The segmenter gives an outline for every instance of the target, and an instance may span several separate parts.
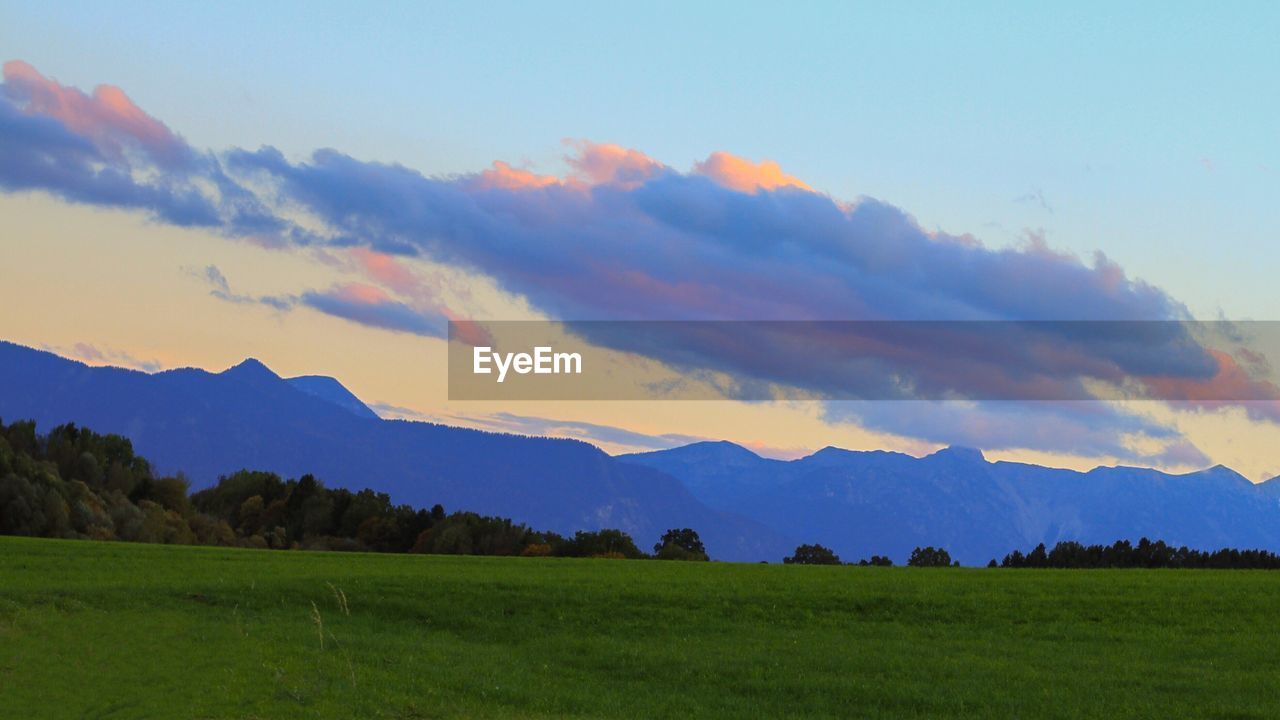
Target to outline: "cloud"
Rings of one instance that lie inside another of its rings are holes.
[[[203,277],[215,290],[224,293],[230,293],[229,283],[219,268],[212,264],[205,267],[199,276]]]
[[[404,258],[358,246],[346,250],[349,266],[369,279],[403,297],[413,301],[413,305],[427,316],[452,316],[443,298],[447,290],[456,296],[467,296],[467,289],[456,287],[456,283],[450,283],[440,271],[427,272],[409,267]]]
[[[209,284],[211,296],[230,303],[244,305],[263,305],[281,312],[288,312],[300,305],[364,326],[431,337],[445,337],[447,317],[423,312],[393,298],[380,288],[362,283],[339,284],[325,290],[307,290],[295,295],[251,295],[233,292],[226,277],[216,265],[210,265],[198,270],[188,268],[185,272]],[[410,282],[399,273],[408,271],[384,256],[364,251],[355,254],[359,261],[371,265],[373,274],[385,276],[395,284],[397,279]],[[485,337],[482,330],[475,330],[479,339]]]
[[[0,100],[0,188],[7,190],[46,190],[67,200],[104,206],[148,211],[161,220],[174,225],[215,227],[222,225],[215,206],[195,189],[167,179],[148,182],[136,180],[129,163],[121,158],[113,158],[89,138],[75,133],[55,119],[41,115],[27,115],[20,112],[9,102]]]
[[[114,88],[102,86],[91,95],[59,85],[23,63],[9,63],[0,99],[0,187],[10,190],[44,189],[72,201],[142,210],[167,223],[213,227],[224,234],[280,247],[326,247],[349,250],[375,285],[356,283],[291,295],[289,301],[370,326],[434,337],[444,332],[443,317],[458,317],[397,261],[398,256],[419,257],[486,277],[549,317],[571,320],[1183,320],[1190,315],[1181,303],[1098,254],[1091,263],[1051,250],[1042,239],[1017,248],[989,249],[969,237],[923,230],[904,210],[868,197],[849,203],[824,195],[771,161],[755,162],[717,151],[684,173],[624,147],[579,141],[568,161],[569,177],[541,175],[499,162],[480,174],[432,178],[400,165],[361,161],[329,148],[297,162],[273,148],[200,153]],[[739,372],[748,380],[824,386],[856,381],[874,387],[906,379],[917,387],[959,376],[972,386],[1006,388],[1028,383],[1074,384],[1084,379],[1162,378],[1191,403],[1206,401],[1194,388],[1227,379],[1235,370],[1192,340],[1175,336],[1168,346],[1059,333],[1028,344],[1013,358],[983,350],[980,337],[949,336],[931,352],[877,341],[860,364],[805,363],[770,334],[733,345],[679,336],[680,346],[649,348],[662,359]],[[601,336],[594,339],[626,348],[626,338]],[[807,341],[838,343],[841,339],[818,336]]]
[[[615,451],[632,452],[668,449],[707,440],[708,438],[678,434],[649,435],[614,426],[582,421],[554,419],[503,412],[490,414],[474,414],[465,416],[429,414],[388,403],[374,403],[369,406],[383,418],[447,424],[463,424],[492,432],[536,436],[573,438],[605,446]]]
[[[530,189],[476,188],[465,179],[429,178],[401,166],[361,162],[331,150],[317,152],[307,163],[291,163],[268,147],[255,152],[233,151],[226,156],[231,167],[274,185],[283,196],[311,212],[335,232],[386,254],[420,255],[487,274],[555,316],[577,319],[1165,319],[1185,316],[1185,308],[1159,290],[1128,278],[1112,264],[1087,265],[1037,248],[993,250],[920,229],[902,210],[868,198],[848,208],[823,195],[792,189],[744,193],[723,187],[695,174],[663,173],[631,190],[610,185],[582,189],[560,185]]]
[[[632,189],[667,170],[665,166],[640,152],[613,144],[594,143],[582,140],[572,140],[565,143],[576,149],[576,153],[566,157],[566,162],[573,170],[577,177],[592,185],[610,184]]]
[[[90,139],[106,155],[116,158],[123,158],[128,148],[133,146],[147,154],[152,162],[166,168],[181,167],[189,162],[194,154],[188,145],[165,125],[140,109],[120,88],[110,85],[99,85],[90,96],[74,88],[65,87],[43,76],[30,65],[21,61],[9,61],[3,67],[5,93],[12,101],[24,105],[29,113],[46,116],[60,121],[68,129]]]
[[[210,285],[210,295],[218,299],[235,304],[250,305],[264,305],[280,312],[286,312],[292,310],[297,301],[296,297],[287,295],[265,296],[256,296],[236,293],[231,290],[229,282],[220,269],[216,266],[211,264],[202,269],[184,268],[186,273]]]
[[[708,438],[676,434],[650,435],[613,426],[581,421],[560,420],[502,412],[486,416],[472,417],[471,421],[492,430],[525,435],[571,437],[591,442],[640,450],[656,450],[667,449],[705,440]]]
[[[759,401],[777,396],[881,400],[938,399],[1049,400],[1128,399],[1159,394],[1164,388],[1183,388],[1176,399],[1239,401],[1277,397],[1276,388],[1265,381],[1220,383],[1223,367],[1192,335],[1203,324],[1179,322],[927,321],[767,321],[727,322],[667,321],[659,322],[562,322],[568,332],[597,344],[656,358],[687,372],[710,370],[728,374],[733,381],[717,383],[730,398]],[[500,336],[507,327],[496,322],[489,326]],[[1191,387],[1199,392],[1188,398]]]
[[[1022,248],[994,250],[921,229],[901,210],[869,198],[849,207],[817,193],[790,188],[742,193],[697,176],[665,171],[636,187],[552,185],[530,189],[474,189],[469,182],[426,177],[400,166],[361,162],[331,150],[316,153],[307,163],[288,163],[274,150],[229,153],[229,166],[259,176],[341,235],[362,238],[378,253],[419,255],[485,275],[551,317],[578,319],[882,319],[985,321],[1060,319],[1142,321],[1186,318],[1185,308],[1160,290],[1127,277],[1122,268],[1099,255],[1091,266],[1052,250],[1038,237]],[[806,345],[761,335],[756,343],[710,344],[699,334],[672,336],[644,348],[658,358],[821,391],[848,383],[897,383],[938,392],[958,387],[983,389],[995,397],[1088,397],[1079,387],[1090,378],[1119,384],[1132,375],[1176,376],[1191,382],[1208,381],[1216,368],[1210,356],[1174,323],[1150,330],[1173,335],[1155,343],[1141,336],[1126,340],[1078,333],[1065,324],[1015,345],[988,346],[982,333],[965,338],[958,323],[929,342],[906,348],[883,342],[856,349],[875,352],[843,366],[813,363],[835,355],[815,348],[845,351],[836,338],[810,336]],[[638,349],[633,339],[624,334],[587,336],[615,348]],[[1017,346],[1016,358],[1003,354]]]
[[[1211,409],[1241,404],[1252,419],[1280,422],[1280,403],[1268,401],[1280,397],[1280,389],[1271,381],[1258,378],[1230,354],[1219,349],[1209,349],[1215,365],[1215,372],[1202,379],[1172,376],[1146,378],[1145,382],[1152,388],[1157,396],[1174,404],[1203,409]],[[1242,347],[1241,352],[1246,358],[1259,359],[1255,352]]]
[[[811,187],[799,179],[783,172],[777,162],[767,160],[757,163],[722,152],[716,152],[710,155],[708,159],[695,165],[694,172],[708,177],[727,188],[746,193],[790,187],[808,191],[813,191]]]
[[[1014,198],[1014,203],[1036,206],[1052,214],[1054,210],[1045,197],[1043,193],[1040,189],[1036,188],[1029,192]]]
[[[195,150],[163,124],[140,109],[117,87],[101,84],[91,96],[43,76],[26,62],[13,61],[3,64],[4,83],[0,85],[0,188],[11,191],[43,190],[74,202],[145,211],[162,221],[179,226],[210,227],[236,237],[265,237],[288,242],[304,242],[310,234],[275,216],[256,195],[227,176],[216,156]]]
[[[443,318],[433,321],[407,305],[391,298],[382,289],[361,283],[348,283],[323,291],[309,291],[302,294],[299,300],[302,304],[325,313],[367,326],[437,338],[445,336],[446,324]]]
[[[510,190],[547,187],[560,184],[560,179],[554,176],[544,175],[539,175],[527,170],[514,167],[503,161],[495,161],[491,168],[480,173],[478,186],[485,188],[492,188]]]
[[[527,169],[515,167],[503,161],[494,161],[490,168],[479,173],[472,185],[481,189],[524,190],[556,187],[584,191],[594,186],[610,185],[627,189],[633,189],[670,168],[638,151],[607,143],[596,143],[585,140],[566,139],[563,143],[574,151],[563,159],[572,172],[566,177],[538,174]]]
[[[848,422],[866,428],[941,444],[977,447],[987,450],[1032,449],[1091,457],[1112,457],[1124,462],[1158,465],[1206,466],[1211,462],[1199,449],[1179,436],[1176,431],[1144,416],[1123,410],[1110,404],[1090,402],[939,402],[911,401],[907,402],[832,402],[824,406],[825,418],[832,423]]]
[[[129,368],[149,373],[155,373],[164,370],[164,366],[160,361],[140,359],[127,352],[104,346],[99,346],[84,342],[78,342],[71,346],[61,346],[41,345],[42,349],[67,357],[78,359],[90,365],[106,365]]]

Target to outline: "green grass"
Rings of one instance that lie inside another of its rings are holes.
[[[1280,717],[1280,637],[1280,572],[1210,571],[1063,571],[814,567],[592,560],[401,556],[279,552],[0,538],[0,718],[119,718],[776,717],[967,718]]]

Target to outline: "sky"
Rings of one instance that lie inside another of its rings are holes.
[[[1082,467],[1119,462],[1185,469],[1221,461],[1258,480],[1280,471],[1266,450],[1280,438],[1273,420],[1251,408],[1098,403],[1106,409],[888,404],[869,407],[813,403],[531,403],[502,407],[446,401],[438,328],[445,317],[533,318],[642,317],[658,304],[669,316],[804,319],[815,316],[1038,317],[1093,308],[1094,315],[1272,320],[1271,272],[1280,262],[1280,139],[1277,134],[1280,11],[1273,4],[1074,5],[810,3],[797,8],[681,3],[633,9],[571,4],[349,4],[0,3],[0,54],[11,108],[0,198],[2,302],[30,310],[0,318],[0,337],[106,363],[153,369],[189,365],[218,369],[255,354],[283,374],[332,373],[384,413],[520,431],[586,436],[615,451],[725,437],[786,458],[830,445],[925,451],[954,441],[986,448],[989,456]],[[89,100],[79,112],[40,100],[40,88]],[[58,177],[35,172],[47,159],[80,152]],[[128,104],[93,92],[104,84],[120,89]],[[108,189],[101,168],[125,171]]]

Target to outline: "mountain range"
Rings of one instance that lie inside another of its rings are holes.
[[[190,368],[151,373],[85,364],[12,343],[0,342],[0,418],[36,420],[43,429],[67,422],[124,435],[164,473],[184,472],[198,489],[239,468],[270,470],[289,477],[311,472],[330,485],[386,491],[395,502],[500,515],[560,533],[611,527],[629,532],[642,547],[673,526],[697,528],[714,559],[777,561],[799,543],[822,543],[851,561],[879,553],[901,563],[915,546],[943,546],[964,564],[980,564],[1011,551],[1066,539],[1101,544],[1144,536],[1201,549],[1225,547],[1280,549],[1280,479],[1256,485],[1221,465],[1182,476],[1127,466],[1083,472],[988,460],[977,449],[952,447],[922,458],[885,451],[858,452],[829,447],[796,461],[769,460],[730,442],[704,442],[662,451],[613,457],[582,441],[501,434],[421,422],[382,419],[335,379],[323,376],[282,378],[252,358],[218,374]]]
[[[310,472],[331,486],[387,492],[394,502],[426,507],[439,503],[449,510],[466,510],[508,517],[539,529],[565,533],[609,527],[628,531],[642,548],[656,541],[668,527],[696,527],[715,558],[730,560],[777,558],[787,551],[789,542],[759,523],[711,509],[692,496],[678,480],[651,468],[619,462],[592,445],[577,440],[525,437],[419,422],[381,419],[334,379],[314,376],[284,379],[253,358],[219,373],[189,368],[150,373],[111,367],[93,367],[46,352],[0,341],[0,416],[7,420],[32,419],[44,430],[69,421],[101,432],[123,434],[165,474],[183,472],[197,489],[212,484],[220,476],[243,468],[273,471],[291,478]]]
[[[1136,467],[1100,467],[1085,473],[1012,462],[990,462],[975,448],[949,447],[923,458],[892,452],[858,452],[829,447],[793,462],[767,459],[732,443],[710,442],[650,453],[621,456],[619,460],[656,469],[681,480],[692,493],[713,507],[763,522],[783,534],[826,545],[855,560],[874,552],[901,560],[916,546],[944,546],[965,565],[999,559],[1013,549],[1029,550],[1038,544],[1070,540],[1091,544],[1146,537],[1202,550],[1226,547],[1280,549],[1280,481],[1274,479],[1258,485],[1222,465],[1180,476]]]

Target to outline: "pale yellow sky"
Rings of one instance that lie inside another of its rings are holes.
[[[395,405],[429,418],[490,428],[499,413],[616,427],[648,435],[673,435],[730,440],[779,458],[799,456],[828,445],[854,449],[890,449],[921,455],[937,449],[938,445],[824,420],[819,403],[646,402],[451,402],[447,401],[445,341],[363,326],[298,305],[289,312],[254,303],[235,303],[213,297],[200,273],[210,264],[218,267],[237,296],[286,295],[369,279],[337,252],[270,249],[200,231],[152,223],[136,213],[71,205],[38,193],[0,195],[0,307],[0,338],[75,356],[78,343],[92,345],[117,364],[154,362],[165,368],[192,366],[218,371],[252,355],[283,376],[318,374],[335,376],[366,403]],[[1280,473],[1280,458],[1272,458],[1272,448],[1280,447],[1280,427],[1250,421],[1240,409],[1187,413],[1147,401],[1130,408],[1175,427],[1217,463],[1228,465],[1255,481]],[[477,317],[516,319],[539,317],[524,302],[499,290],[491,281],[423,262],[410,261],[416,271],[435,278],[449,305]],[[987,457],[1082,469],[1116,463],[1111,457],[1081,457],[1026,450],[987,451]],[[609,452],[632,451],[636,446],[596,442]],[[561,426],[561,434],[582,436],[570,427]]]

